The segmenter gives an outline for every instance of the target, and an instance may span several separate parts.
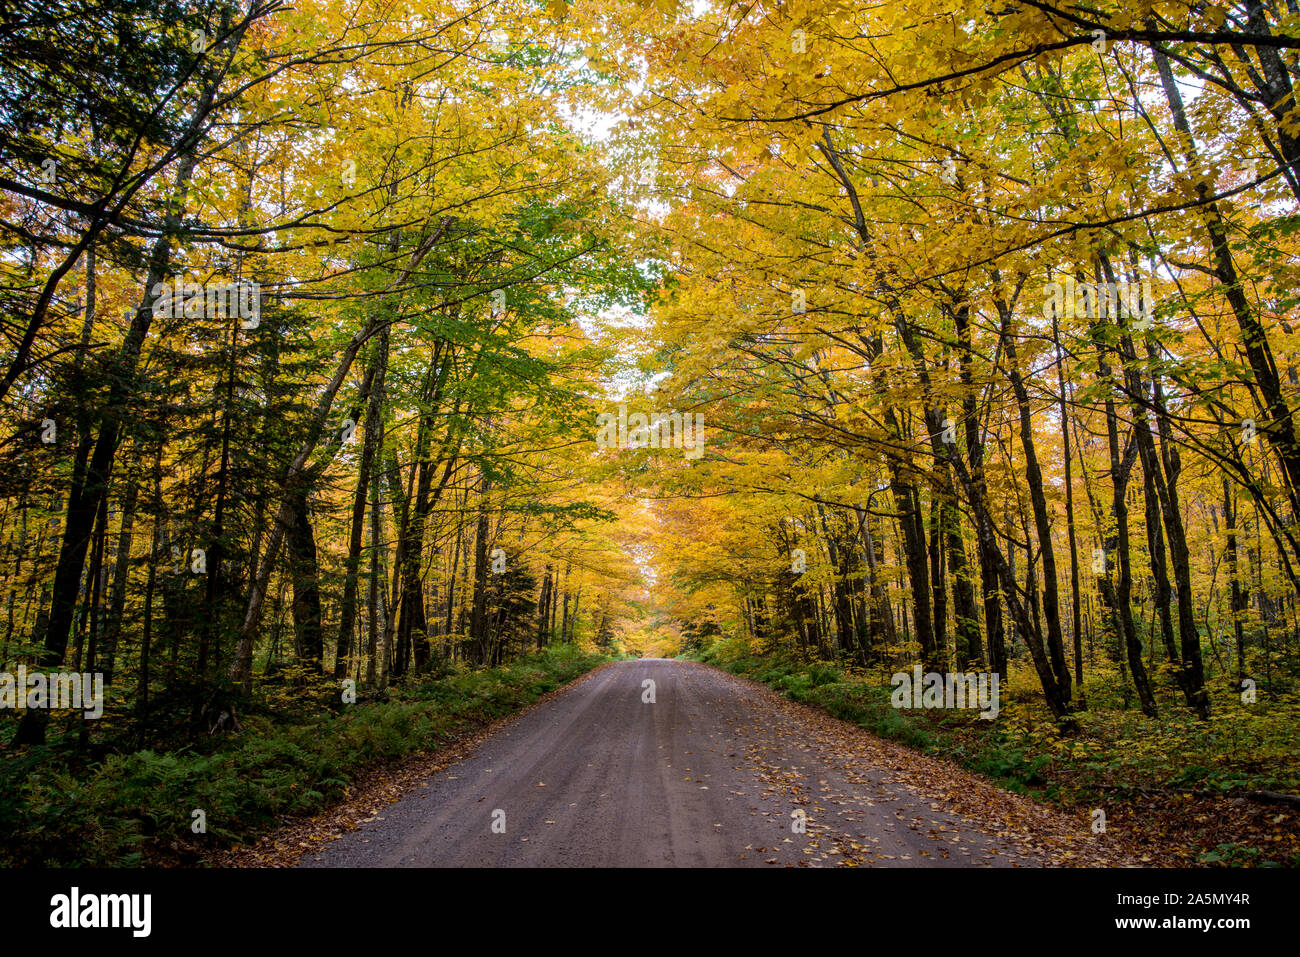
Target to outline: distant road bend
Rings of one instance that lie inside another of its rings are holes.
[[[354,830],[302,857],[300,867],[778,866],[782,865],[975,867],[1105,863],[1084,822],[1075,821],[958,769],[781,698],[764,687],[697,663],[650,659],[609,664],[506,724],[466,758],[449,766]]]

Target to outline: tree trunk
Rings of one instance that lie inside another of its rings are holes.
[[[1066,523],[1070,558],[1071,602],[1072,610],[1072,638],[1077,699],[1080,708],[1087,708],[1083,685],[1082,625],[1079,570],[1073,492],[1071,439],[1070,435],[1067,385],[1064,376],[1064,356],[1061,348],[1057,317],[1053,314],[1052,321],[1053,342],[1057,368],[1065,492]]]
[[[367,375],[371,382],[367,405],[364,440],[352,510],[348,553],[345,562],[345,576],[344,589],[340,604],[340,621],[334,672],[336,680],[346,677],[355,626],[359,571],[365,524],[366,499],[382,432],[382,407],[384,400],[384,381],[388,358],[388,332],[386,328],[376,338],[370,369]]]
[[[1063,638],[1060,625],[1059,590],[1051,528],[1043,485],[1043,475],[1037,459],[1032,413],[1028,393],[1019,371],[1014,336],[1010,327],[1011,308],[1000,300],[996,304],[1002,319],[1003,346],[1008,360],[1007,371],[1018,406],[1022,446],[1025,456],[1026,481],[1032,506],[1042,568],[1042,600],[1049,662],[1059,688],[1060,697],[1068,707],[1071,697],[1071,674],[1065,658]]]
[[[323,635],[316,546],[305,494],[295,500],[288,538],[288,553],[293,586],[292,616],[294,621],[296,650],[299,658],[309,663],[313,671],[321,672],[323,661]]]

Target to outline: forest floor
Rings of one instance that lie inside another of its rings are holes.
[[[909,748],[978,773],[985,779],[1048,804],[1090,826],[1103,819],[1107,837],[1117,837],[1142,866],[1300,866],[1300,752],[1293,731],[1300,707],[1291,695],[1262,696],[1258,703],[1242,708],[1234,695],[1217,694],[1212,721],[1203,723],[1168,698],[1157,721],[1100,696],[1105,679],[1087,687],[1091,709],[1078,714],[1079,730],[1071,736],[1060,733],[1028,684],[1012,682],[1012,693],[1003,692],[1000,720],[983,722],[972,711],[893,709],[889,676],[789,657],[752,657],[720,642],[702,657],[732,673],[765,683],[791,699],[846,720]]]
[[[291,867],[306,853],[318,851],[321,846],[368,822],[382,817],[380,812],[426,782],[432,775],[468,757],[486,740],[558,696],[562,695],[611,666],[614,662],[605,662],[563,686],[543,695],[521,710],[499,718],[433,752],[421,753],[372,768],[363,783],[349,790],[343,798],[319,814],[286,816],[277,828],[250,845],[231,848],[212,855],[204,861],[207,865],[220,867]]]
[[[259,845],[219,861],[241,866],[441,866],[802,866],[947,867],[1132,866],[1142,863],[1117,834],[1093,835],[1086,815],[1066,814],[1001,788],[947,760],[931,758],[777,694],[766,687],[695,662],[648,659],[610,664],[484,734],[456,763],[413,764],[383,788],[357,795],[341,808],[283,830]],[[654,702],[647,701],[647,681],[654,681]]]
[[[607,661],[609,655],[588,653],[572,645],[558,645],[498,667],[477,670],[447,664],[440,673],[340,704],[339,683],[322,675],[312,681],[266,686],[240,710],[242,726],[234,733],[153,739],[141,749],[137,732],[107,713],[88,749],[78,744],[74,729],[42,747],[0,752],[0,866],[189,866],[229,862],[229,849],[246,845],[366,794],[397,788],[404,769],[436,766],[450,760],[501,721]],[[152,725],[166,726],[169,717],[159,709]],[[178,729],[189,727],[181,714],[170,722]]]

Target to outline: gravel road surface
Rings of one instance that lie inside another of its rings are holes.
[[[503,726],[468,757],[440,771],[357,828],[303,856],[299,866],[482,866],[1038,866],[1057,863],[1107,863],[1088,859],[1085,826],[957,769],[785,700],[764,687],[697,663],[650,659],[608,665]]]

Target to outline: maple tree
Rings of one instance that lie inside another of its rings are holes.
[[[628,135],[655,164],[653,193],[666,211],[645,221],[646,244],[670,262],[670,279],[651,315],[673,400],[704,411],[715,452],[686,480],[690,519],[659,553],[684,583],[707,581],[713,613],[759,641],[788,634],[820,656],[836,651],[869,661],[912,653],[929,666],[1006,668],[1017,657],[1035,671],[1045,704],[1062,720],[1081,706],[1085,644],[1118,661],[1147,715],[1158,713],[1153,671],[1168,667],[1185,705],[1207,716],[1206,655],[1234,682],[1295,662],[1285,637],[1295,633],[1294,430],[1287,390],[1296,384],[1291,354],[1292,184],[1294,14],[1262,4],[1105,6],[1084,12],[1054,4],[896,4],[860,9],[833,2],[746,6],[626,5],[607,18],[606,40],[650,35],[644,87],[628,105]],[[683,557],[678,535],[697,538],[701,512],[714,515],[721,554]],[[631,41],[602,62],[628,63]]]
[[[249,692],[255,674],[283,660],[279,621],[292,620],[293,658],[313,668],[381,684],[440,655],[487,663],[556,634],[572,637],[579,604],[595,634],[622,594],[596,575],[620,563],[585,538],[606,513],[577,493],[575,436],[585,436],[590,389],[603,352],[576,320],[591,309],[630,297],[644,282],[616,251],[624,239],[599,148],[573,131],[570,111],[594,82],[527,4],[469,11],[420,3],[395,16],[384,6],[213,4],[177,23],[165,5],[133,18],[100,10],[27,10],[16,41],[60,23],[71,32],[122,24],[124,40],[163,35],[175,56],[173,88],[114,86],[129,110],[102,96],[49,129],[23,129],[24,150],[11,153],[9,248],[10,293],[21,317],[4,390],[11,414],[8,535],[10,620],[5,655],[120,674],[124,654],[136,668],[135,712],[145,719],[161,652],[169,690],[188,686],[193,721],[203,722],[228,679]],[[518,593],[542,581],[549,607],[540,625],[526,615]],[[62,176],[39,188],[42,144]],[[28,711],[19,739],[43,736],[42,713]],[[224,281],[247,299],[214,300]]]

